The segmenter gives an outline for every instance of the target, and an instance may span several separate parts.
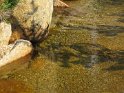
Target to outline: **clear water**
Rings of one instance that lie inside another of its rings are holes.
[[[99,0],[99,2],[96,0],[75,0],[73,1],[66,1],[70,6],[70,8],[64,9],[55,9],[49,35],[48,39],[41,43],[39,47],[36,47],[37,56],[31,61],[29,67],[21,70],[16,71],[16,72],[3,75],[0,81],[0,93],[12,93],[123,93],[124,91],[124,32],[124,1],[122,0],[113,0],[113,2],[108,0],[105,1]],[[4,87],[1,86],[4,85]]]

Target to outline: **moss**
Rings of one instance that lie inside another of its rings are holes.
[[[4,0],[0,2],[0,21],[4,21],[10,23],[11,21],[9,19],[11,14],[11,10],[16,6],[19,1],[20,0]]]
[[[0,6],[0,7],[2,10],[6,10],[14,8],[17,4],[19,0],[4,0],[4,1]]]

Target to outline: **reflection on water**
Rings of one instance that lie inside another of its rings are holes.
[[[123,10],[124,1],[122,0],[68,0],[66,1],[71,7],[66,9],[60,10],[62,9],[56,9],[53,18],[53,22],[50,29],[51,32],[47,40],[46,40],[37,47],[35,49],[37,54],[35,58],[31,62],[30,68],[26,69],[20,70],[14,73],[10,73],[8,78],[4,78],[11,80],[17,80],[21,81],[32,88],[35,93],[123,93],[124,91],[124,32],[124,21],[123,23],[124,15],[124,8]],[[12,83],[7,81],[8,85]]]

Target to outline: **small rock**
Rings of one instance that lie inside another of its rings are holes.
[[[70,7],[68,5],[60,0],[54,0],[54,6],[57,7]]]

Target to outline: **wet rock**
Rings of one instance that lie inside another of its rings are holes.
[[[18,24],[24,32],[24,34],[26,38],[27,39],[33,42],[41,41],[42,40],[47,36],[48,32],[48,28],[51,22],[53,9],[53,0],[34,0],[36,1],[32,0],[20,0],[16,7],[14,8],[13,13],[14,14],[12,14],[15,20],[14,25],[17,25],[18,22]]]

